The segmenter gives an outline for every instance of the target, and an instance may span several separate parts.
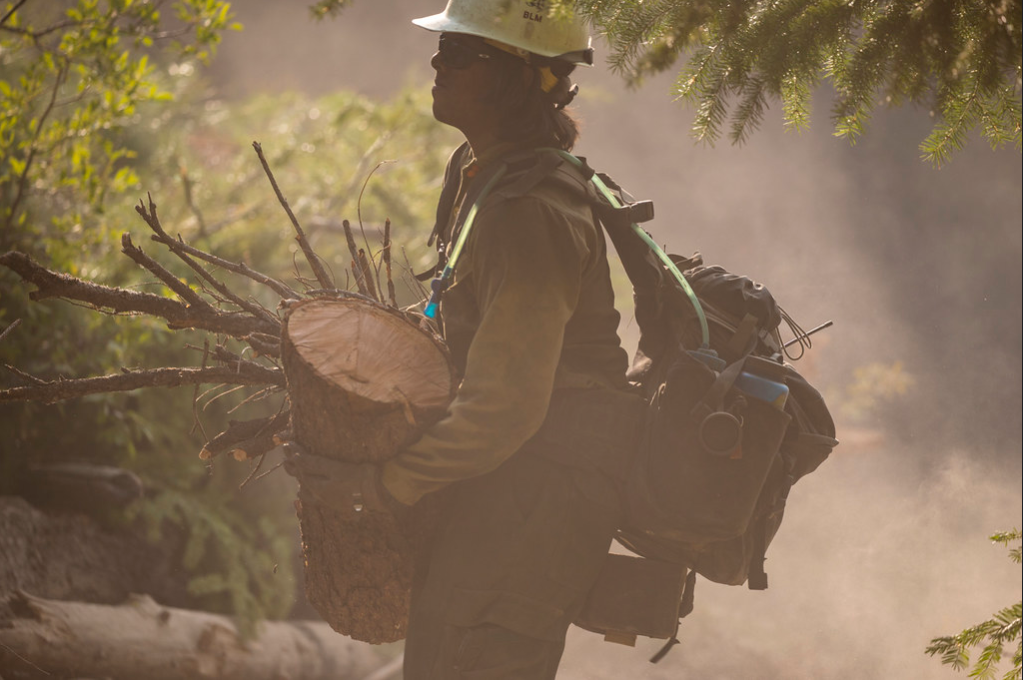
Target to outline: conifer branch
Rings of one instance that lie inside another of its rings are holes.
[[[809,122],[810,93],[825,78],[834,84],[833,123],[836,134],[855,143],[877,106],[897,106],[907,102],[927,104],[939,118],[921,149],[936,163],[946,162],[953,152],[964,145],[969,131],[979,128],[994,146],[1010,141],[1020,147],[1020,93],[1023,86],[1023,13],[1020,0],[993,3],[982,0],[919,3],[906,0],[760,0],[738,3],[727,0],[709,0],[697,4],[684,0],[554,0],[555,9],[568,3],[593,21],[611,45],[610,65],[632,85],[683,60],[675,92],[697,108],[691,133],[698,139],[712,144],[728,119],[733,143],[742,143],[760,122],[757,116],[772,100],[781,100],[787,125],[803,129]],[[978,85],[976,104],[963,116],[962,100]]]

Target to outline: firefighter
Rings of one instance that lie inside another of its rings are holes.
[[[532,186],[501,185],[479,204],[453,273],[442,284],[439,320],[462,381],[446,416],[381,467],[329,462],[303,454],[289,459],[288,468],[315,495],[345,513],[356,503],[370,511],[400,511],[430,493],[446,493],[449,502],[428,562],[421,567],[414,586],[405,650],[405,680],[447,680],[458,677],[542,680],[555,677],[569,627],[597,576],[622,515],[618,492],[625,451],[639,418],[622,418],[628,357],[620,345],[604,237],[584,195],[546,177]],[[579,128],[566,108],[577,90],[569,77],[578,64],[593,63],[586,25],[572,16],[548,15],[544,0],[450,0],[442,13],[413,20],[416,25],[439,34],[439,46],[430,63],[434,70],[433,113],[437,120],[460,130],[467,141],[451,155],[433,232],[443,257],[450,255],[481,182],[499,164],[522,158],[528,168],[536,148],[573,149]]]

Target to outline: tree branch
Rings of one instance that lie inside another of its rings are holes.
[[[244,421],[230,421],[228,428],[206,443],[200,453],[200,458],[205,460],[226,452],[242,450],[247,458],[254,458],[276,447],[273,437],[287,427],[290,417],[290,410],[285,410],[272,416]]]
[[[6,23],[13,14],[17,12],[20,7],[25,4],[28,0],[18,0],[9,10],[9,11],[5,13],[3,17],[0,17],[0,26]]]
[[[152,240],[162,244],[180,257],[179,253],[191,256],[236,274],[247,277],[254,281],[270,288],[283,299],[300,299],[301,295],[284,283],[250,268],[245,263],[234,263],[196,248],[182,241],[174,239],[161,230],[151,236]]]
[[[122,252],[139,265],[151,272],[181,298],[185,303],[201,308],[208,308],[212,311],[212,306],[197,293],[161,265],[147,255],[139,248],[132,243],[130,234],[124,233],[122,237]]]
[[[44,123],[53,110],[57,96],[67,74],[69,66],[67,59],[63,57],[60,69],[55,79],[50,99],[45,109],[38,119],[28,155],[21,173],[18,179],[17,188],[14,198],[7,210],[6,218],[3,231],[8,234],[13,233],[13,227],[18,209],[27,191],[29,173],[33,164],[37,150],[37,143],[44,127]]]
[[[197,263],[187,254],[178,249],[172,248],[170,249],[227,300],[233,303],[241,309],[253,315],[277,326],[279,333],[279,320],[270,312],[261,306],[244,300],[229,290],[226,285],[216,279]],[[135,209],[154,232],[165,237],[164,243],[171,242],[177,243],[166,234],[160,223],[155,203],[149,195],[149,210],[141,201]]]
[[[36,285],[39,289],[30,293],[30,298],[37,301],[49,298],[61,298],[83,302],[98,308],[104,308],[115,313],[142,313],[164,318],[171,329],[194,328],[225,334],[234,337],[242,337],[255,332],[279,335],[279,324],[240,313],[225,313],[213,309],[201,310],[187,307],[180,302],[157,295],[110,287],[82,280],[72,276],[48,270],[23,253],[12,251],[0,256],[0,265],[7,266],[27,282]]]
[[[242,338],[240,338],[250,345],[257,355],[275,357],[280,357],[281,353],[280,337],[259,333],[252,333]]]
[[[276,181],[258,142],[253,142],[253,146],[276,195],[291,221],[296,233],[299,244],[317,280],[322,287],[328,289],[336,287],[331,280],[308,241],[287,200],[283,195]]]
[[[386,218],[384,226],[384,231],[382,257],[385,267],[388,292],[388,298],[391,306],[397,308],[396,293],[393,280],[391,252],[391,240],[390,236],[391,224],[390,220]]]
[[[235,366],[222,366],[203,368],[168,367],[135,371],[112,375],[78,379],[60,379],[27,386],[16,387],[0,390],[0,403],[16,401],[36,401],[51,403],[92,394],[134,390],[146,387],[173,387],[203,383],[226,383],[242,385],[258,385],[273,384],[283,387],[285,383],[283,373],[278,369],[270,369],[246,362]]]
[[[4,329],[0,333],[0,343],[6,338],[8,334],[18,327],[22,322],[20,318],[16,319]]]
[[[348,220],[343,220],[342,224],[344,231],[348,248],[352,259],[352,264],[351,269],[356,281],[360,294],[368,296],[368,288],[366,284],[366,278],[367,274],[362,270],[362,265],[354,239],[350,224]]]

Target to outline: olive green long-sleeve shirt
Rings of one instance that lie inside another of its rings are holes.
[[[381,482],[395,498],[407,505],[448,484],[492,471],[520,448],[543,424],[553,390],[568,388],[624,388],[627,358],[617,336],[618,314],[614,308],[603,232],[580,194],[542,184],[525,195],[511,198],[492,197],[482,205],[441,306],[445,337],[463,379],[446,416],[414,443],[384,465]],[[475,161],[470,156],[464,162],[454,213],[460,207]]]

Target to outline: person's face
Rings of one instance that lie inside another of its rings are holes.
[[[487,102],[495,71],[494,62],[502,57],[492,48],[475,36],[443,32],[440,37],[440,47],[431,60],[431,66],[436,70],[435,85],[432,91],[433,99],[433,115],[439,121],[459,129],[468,137],[481,130],[485,130],[494,125],[495,113]]]

